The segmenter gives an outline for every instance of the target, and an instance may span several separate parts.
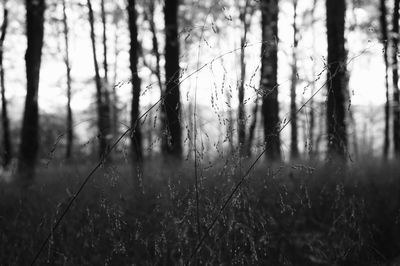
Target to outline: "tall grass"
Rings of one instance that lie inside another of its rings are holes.
[[[284,164],[272,167],[260,166],[253,171],[249,180],[239,190],[230,204],[218,218],[218,222],[207,235],[197,257],[201,265],[369,265],[375,262],[385,261],[400,254],[400,199],[399,195],[400,183],[397,174],[400,167],[394,164],[374,164],[370,162],[345,168],[330,168],[316,164],[311,166]],[[190,164],[183,164],[179,169],[165,166],[162,171],[155,170],[153,165],[163,162],[150,162],[145,166],[144,177],[145,194],[138,198],[133,192],[130,169],[123,165],[114,165],[101,170],[75,203],[58,228],[52,235],[49,243],[39,260],[38,265],[168,265],[182,264],[188,260],[198,239],[196,219],[192,219],[196,208]],[[2,184],[0,197],[1,265],[24,265],[29,263],[56,219],[81,181],[78,173],[88,170],[69,167],[63,169],[51,168],[40,170],[39,178],[30,190],[19,190],[9,184]],[[204,233],[232,186],[240,177],[239,170],[221,173],[222,165],[202,170],[204,178],[200,187],[200,224]],[[230,169],[232,162],[227,162]]]

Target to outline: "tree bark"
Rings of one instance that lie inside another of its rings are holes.
[[[3,22],[1,27],[0,46],[0,80],[1,90],[2,112],[3,139],[3,151],[1,155],[2,159],[2,163],[3,167],[7,167],[10,163],[12,158],[12,146],[11,142],[9,120],[7,106],[8,105],[7,100],[5,94],[6,88],[5,90],[4,70],[3,61],[4,47],[4,43],[6,35],[8,24],[8,10],[5,3],[3,5]]]
[[[393,127],[394,154],[398,159],[400,156],[400,96],[398,83],[399,79],[398,64],[398,60],[397,55],[398,57],[399,31],[399,0],[394,0],[393,20],[392,31],[392,47],[393,45],[392,54],[392,72],[393,94],[394,110],[393,121]]]
[[[137,38],[138,32],[136,21],[137,21],[137,15],[135,7],[135,0],[129,0],[128,3],[129,27],[131,41],[130,46],[130,67],[132,78],[132,97],[131,120],[131,129],[132,127],[131,142],[132,154],[133,158],[136,163],[140,163],[143,156],[142,137],[141,133],[140,124],[138,120],[139,116],[139,101],[140,97],[141,85],[141,81],[138,74],[138,48],[139,46]]]
[[[345,12],[346,8],[345,4],[345,0],[326,0],[327,24],[328,56],[328,75],[327,122],[328,144],[328,156],[332,159],[346,160],[347,144],[347,137],[345,119],[346,113],[345,102],[347,86],[346,77],[346,55],[344,34],[345,32]]]
[[[165,60],[166,88],[164,102],[166,114],[166,119],[167,123],[164,131],[168,133],[164,135],[164,152],[168,155],[180,159],[182,155],[182,136],[180,118],[180,111],[181,107],[180,100],[179,77],[180,79],[179,54],[178,23],[177,19],[178,9],[178,0],[165,0],[164,12],[165,24],[165,33],[166,37],[165,44]]]
[[[119,40],[118,36],[119,32],[118,31],[119,25],[118,20],[115,24],[116,30],[115,29],[114,42],[114,55],[115,59],[113,67],[113,75],[112,92],[111,90],[112,96],[112,102],[111,106],[112,110],[112,132],[113,136],[117,136],[119,133],[119,126],[118,119],[119,115],[118,104],[119,101],[116,89],[117,88],[118,80],[118,59],[120,51],[118,46]]]
[[[152,32],[152,50],[156,59],[155,71],[154,72],[156,76],[159,87],[162,96],[164,91],[163,88],[161,74],[160,60],[161,56],[159,50],[159,44],[157,36],[156,28],[154,20],[154,9],[155,9],[153,1],[150,1],[149,6],[149,16],[146,15],[148,18],[151,34]]]
[[[293,159],[297,159],[299,155],[298,142],[298,138],[297,115],[296,93],[297,81],[297,60],[298,32],[296,20],[297,18],[297,0],[293,0],[293,4],[294,12],[292,29],[293,27],[293,36],[292,67],[291,83],[290,94],[291,103],[290,104],[290,114],[291,136],[291,141],[290,145],[291,157]]]
[[[309,143],[308,148],[309,158],[312,160],[315,156],[315,151],[314,153],[315,148],[314,145],[316,145],[314,140],[315,136],[314,132],[315,126],[315,113],[314,109],[315,103],[314,97],[313,96],[310,100],[309,105],[310,108],[309,113]],[[313,4],[310,15],[311,16],[312,26],[312,39],[313,51],[315,51],[316,43],[315,17],[315,9],[318,0],[313,0]],[[311,83],[311,95],[314,95],[316,88],[316,81],[314,76],[316,72],[316,64],[314,58],[312,61],[312,71],[313,79]]]
[[[66,13],[66,5],[65,0],[63,0],[63,20],[64,32],[65,54],[64,63],[65,63],[67,79],[67,128],[66,132],[67,134],[66,141],[67,139],[66,146],[66,160],[71,158],[73,143],[73,121],[71,105],[71,96],[72,98],[71,90],[71,69],[69,55],[69,36],[68,19]]]
[[[387,54],[388,46],[388,38],[387,21],[386,17],[387,13],[385,2],[385,0],[380,0],[380,19],[381,33],[382,37],[381,41],[383,45],[383,56],[385,67],[385,93],[386,97],[385,110],[385,119],[384,140],[383,155],[385,159],[387,159],[389,151],[390,142],[389,137],[389,118],[390,114],[389,112],[390,108],[389,89],[388,74],[389,70],[388,53]]]
[[[246,127],[245,109],[244,102],[244,92],[245,88],[244,87],[245,83],[246,71],[245,52],[245,48],[247,36],[248,27],[247,18],[247,14],[248,0],[245,1],[245,5],[242,9],[239,5],[240,13],[239,15],[241,23],[243,26],[243,34],[240,40],[241,44],[240,55],[240,81],[238,89],[238,102],[239,100],[238,107],[238,136],[239,154],[244,157],[245,149]]]
[[[27,92],[24,111],[19,154],[19,162],[17,171],[19,178],[23,181],[29,181],[33,179],[35,174],[35,164],[37,159],[37,155],[39,147],[39,118],[38,95],[41,60],[43,41],[45,1],[43,0],[26,0],[26,20],[27,48],[25,56],[26,66],[27,88]]]
[[[259,100],[257,95],[255,100],[252,112],[252,120],[249,127],[249,131],[247,143],[246,148],[246,154],[249,158],[251,155],[251,149],[253,145],[254,137],[255,133],[255,129],[257,124],[258,118],[257,120],[259,106],[258,102]]]
[[[94,18],[92,6],[90,0],[87,0],[87,3],[89,12],[90,34],[91,41],[95,73],[96,96],[98,119],[98,128],[99,132],[98,136],[99,140],[99,155],[102,159],[108,151],[109,145],[110,131],[110,127],[109,106],[107,100],[107,93],[102,83],[100,75],[98,62],[97,57],[96,42],[94,30]]]
[[[102,41],[103,47],[103,54],[104,58],[103,62],[104,78],[105,83],[108,85],[108,65],[107,46],[107,34],[106,20],[105,5],[104,0],[101,0],[101,15],[102,25],[103,43]]]
[[[264,127],[264,141],[267,148],[266,157],[270,160],[281,160],[279,125],[279,114],[278,91],[277,76],[278,28],[278,0],[267,0],[261,2],[262,16],[262,55],[261,80],[260,84],[263,94],[262,110]]]
[[[156,61],[155,70],[152,70],[156,76],[158,84],[160,91],[160,96],[164,98],[164,92],[165,92],[162,80],[161,69],[161,62],[160,64],[161,56],[159,50],[159,41],[158,41],[156,28],[154,20],[154,9],[155,11],[154,1],[149,1],[149,9],[148,16],[146,12],[145,15],[148,21],[150,26],[150,30],[152,34],[152,50],[154,57],[155,55]],[[166,128],[166,112],[164,102],[162,102],[159,111],[159,119],[161,122],[161,128],[164,129]],[[163,136],[163,132],[161,132],[162,148],[165,149],[167,144],[166,140]]]

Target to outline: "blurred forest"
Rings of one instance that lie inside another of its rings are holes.
[[[399,0],[221,0],[217,1],[163,0],[2,0],[0,4],[0,83],[1,91],[0,164],[0,224],[3,237],[0,254],[0,265],[42,264],[55,265],[189,265],[382,265],[398,265],[400,256],[400,186],[398,161],[400,157],[399,30]]]

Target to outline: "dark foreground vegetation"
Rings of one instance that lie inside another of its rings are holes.
[[[280,164],[269,168],[264,165],[255,169],[220,217],[202,245],[197,255],[199,265],[383,265],[400,255],[400,179],[398,175],[400,166],[369,161],[346,167],[330,167],[319,164]],[[193,165],[182,165],[179,169],[168,167],[155,168],[160,162],[149,163],[145,166],[144,185],[144,194],[139,196],[134,193],[130,171],[126,165],[114,165],[104,168],[94,176],[63,220],[39,258],[38,265],[179,265],[187,262],[197,242],[196,208],[192,177]],[[39,171],[34,185],[26,189],[9,184],[0,184],[0,251],[1,265],[29,265],[52,226],[90,168],[89,166],[50,166]],[[219,208],[246,167],[246,163],[228,162],[224,165],[202,166],[199,195],[200,221],[202,234],[206,233],[206,229],[217,213]]]

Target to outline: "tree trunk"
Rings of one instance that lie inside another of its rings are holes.
[[[119,133],[119,129],[118,131],[119,125],[118,120],[119,114],[118,105],[118,101],[119,101],[116,89],[117,88],[118,80],[118,61],[119,53],[120,53],[118,45],[119,41],[118,34],[119,23],[117,21],[116,23],[116,28],[114,38],[114,53],[115,59],[113,69],[113,75],[112,92],[111,90],[112,96],[112,102],[111,106],[112,110],[112,132],[113,136],[117,136]]]
[[[150,30],[152,34],[152,51],[154,55],[156,58],[156,63],[154,72],[156,76],[158,84],[160,91],[160,96],[164,98],[164,93],[165,91],[163,87],[160,62],[161,58],[161,56],[159,50],[159,44],[157,36],[156,28],[154,20],[154,12],[155,8],[154,3],[153,1],[149,1],[149,15],[145,14],[145,15],[148,19],[150,27]],[[164,102],[161,103],[162,107],[159,109],[160,113],[161,128],[164,129],[166,124],[166,112]],[[161,132],[162,150],[166,149],[167,141],[165,137],[163,136],[163,132]]]
[[[139,46],[137,38],[138,31],[136,22],[137,20],[137,15],[135,7],[135,0],[129,0],[128,4],[129,26],[130,36],[131,40],[130,49],[130,66],[132,77],[132,98],[131,119],[132,135],[131,141],[132,155],[135,163],[140,163],[143,157],[142,138],[140,124],[138,120],[139,116],[139,109],[140,89],[141,81],[138,74],[138,48]]]
[[[245,50],[246,49],[247,35],[250,24],[249,18],[251,19],[254,9],[250,5],[250,1],[246,0],[243,9],[239,5],[240,13],[240,20],[243,27],[243,34],[241,38],[240,64],[241,71],[240,72],[240,80],[238,98],[239,102],[238,109],[238,134],[239,154],[242,156],[248,155],[250,147],[246,147],[250,144],[246,142],[246,118],[244,102],[245,83],[246,73]]]
[[[293,16],[293,42],[292,61],[293,59],[292,66],[292,73],[291,80],[290,97],[291,101],[290,108],[290,114],[291,136],[291,141],[290,145],[291,157],[293,159],[297,159],[299,155],[298,144],[298,139],[297,116],[296,94],[297,80],[297,60],[298,32],[296,20],[297,18],[297,0],[293,0],[294,15]]]
[[[393,45],[392,54],[392,72],[393,94],[394,109],[393,124],[394,152],[396,157],[399,158],[400,156],[400,96],[398,82],[399,81],[398,62],[397,55],[398,57],[399,30],[399,0],[395,0],[394,3],[393,19],[392,32],[392,47]]]
[[[389,100],[390,102],[389,95],[389,87],[388,76],[389,66],[387,50],[388,46],[387,18],[386,20],[387,13],[386,9],[385,0],[380,0],[380,22],[382,38],[381,43],[382,41],[383,47],[383,56],[385,67],[385,88],[386,92],[385,115],[385,119],[384,140],[383,155],[385,159],[387,159],[389,151],[390,142],[389,137],[389,118],[390,114],[389,113],[390,105]]]
[[[278,31],[278,0],[267,0],[261,2],[262,16],[262,55],[261,80],[260,84],[263,94],[263,99],[262,108],[264,127],[264,141],[267,148],[266,157],[271,160],[281,160],[279,128],[279,111],[278,94],[277,73]]]
[[[246,124],[244,100],[244,93],[245,87],[244,89],[246,73],[245,52],[245,48],[247,36],[248,27],[247,22],[247,12],[248,0],[246,0],[245,5],[242,9],[239,5],[240,13],[239,15],[241,23],[243,26],[243,34],[240,39],[241,43],[240,56],[240,81],[238,89],[238,131],[238,135],[239,155],[244,156],[245,147],[246,129]]]
[[[149,14],[148,19],[150,27],[150,30],[152,34],[152,52],[153,52],[155,57],[156,57],[156,66],[155,72],[157,79],[161,95],[163,95],[163,88],[161,74],[160,60],[161,57],[158,46],[158,41],[155,23],[154,20],[154,9],[155,9],[153,1],[150,1],[149,8]]]
[[[345,4],[345,0],[327,0],[326,4],[327,20],[328,57],[328,78],[327,119],[328,147],[328,154],[331,159],[346,160],[347,144],[347,139],[345,119],[345,97],[347,88],[346,77],[346,55],[344,34],[345,32],[345,12],[346,8]]]
[[[107,37],[106,30],[107,32],[106,25],[106,21],[105,6],[104,0],[101,0],[101,15],[102,25],[103,43],[102,41],[103,47],[103,54],[104,58],[103,62],[104,76],[104,80],[107,85],[108,85],[108,65],[107,46]]]
[[[10,130],[8,113],[7,106],[7,100],[5,96],[5,92],[4,69],[3,62],[4,44],[8,23],[8,11],[4,2],[3,7],[3,23],[1,27],[0,48],[0,80],[1,90],[2,112],[3,139],[3,151],[1,155],[2,159],[2,163],[3,167],[7,167],[10,163],[12,158],[12,147],[10,135]]]
[[[165,125],[167,134],[164,135],[164,141],[166,145],[164,147],[166,154],[180,159],[182,154],[182,136],[180,120],[180,92],[179,87],[180,83],[179,80],[180,76],[179,57],[178,20],[177,22],[178,4],[178,0],[165,0],[164,12],[165,22],[165,33],[166,37],[165,46],[165,60],[166,82],[166,88],[164,102],[166,113],[166,118],[167,124]]]
[[[102,83],[99,71],[99,68],[96,51],[96,43],[94,29],[94,18],[92,6],[90,0],[87,0],[87,3],[89,12],[90,34],[92,46],[93,59],[94,63],[95,74],[96,96],[97,107],[98,117],[98,126],[99,132],[98,136],[99,140],[99,155],[102,159],[108,151],[109,145],[110,131],[110,127],[109,106],[107,100],[107,93]]]
[[[248,138],[246,148],[246,154],[249,158],[251,155],[251,149],[253,144],[254,138],[255,129],[257,124],[257,120],[259,106],[258,101],[258,96],[257,94],[252,113],[252,120],[250,124]]]
[[[69,33],[68,22],[66,12],[66,5],[65,0],[63,0],[63,19],[64,33],[65,51],[65,55],[64,62],[66,67],[67,83],[67,127],[66,134],[67,132],[66,155],[66,160],[71,158],[73,143],[73,122],[71,104],[71,70],[69,56]]]
[[[39,114],[38,99],[39,81],[44,29],[44,20],[45,0],[26,0],[26,20],[27,48],[25,58],[26,64],[27,90],[21,136],[21,141],[19,153],[18,176],[23,181],[28,181],[34,178],[37,155],[39,147]]]
[[[314,109],[315,103],[314,98],[313,96],[310,100],[309,105],[310,110],[309,111],[309,140],[308,151],[310,160],[314,159],[314,147],[315,143],[314,139],[315,119],[315,113]],[[315,18],[315,8],[317,4],[317,0],[313,0],[313,6],[310,14],[312,23],[312,38],[313,52],[315,51],[316,43],[316,37],[315,22],[314,24]],[[316,64],[314,58],[312,61],[312,71],[313,79],[311,85],[311,95],[314,95],[316,88],[316,81],[314,76],[316,72]]]

